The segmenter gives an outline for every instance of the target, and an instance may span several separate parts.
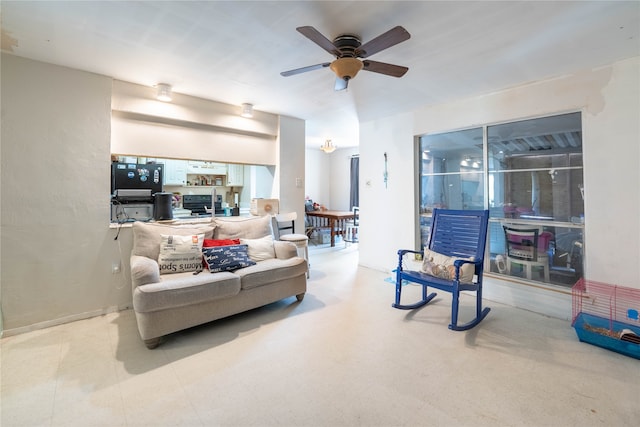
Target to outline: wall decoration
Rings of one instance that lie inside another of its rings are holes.
[[[387,170],[388,160],[387,154],[385,151],[384,156],[384,169],[383,178],[384,180],[385,188],[388,188],[388,168]]]

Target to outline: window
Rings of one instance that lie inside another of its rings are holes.
[[[433,135],[419,137],[419,190],[420,246],[427,244],[432,209],[438,207],[453,209],[490,209],[490,218],[488,248],[490,256],[486,270],[511,277],[517,280],[542,282],[563,286],[572,286],[583,274],[583,248],[584,206],[581,117],[580,112]],[[519,249],[505,229],[536,230],[529,235],[537,237],[519,242]],[[524,246],[528,249],[535,245],[535,255],[524,256]]]
[[[484,176],[482,164],[483,154],[483,132],[482,128],[464,130],[432,135],[426,135],[419,138],[420,174],[419,188],[420,200],[420,246],[426,245],[429,233],[431,214],[434,208],[461,209],[484,209]]]

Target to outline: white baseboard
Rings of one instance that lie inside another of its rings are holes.
[[[124,310],[132,308],[129,304],[121,307],[116,306],[108,307],[103,309],[66,316],[61,318],[49,320],[26,326],[4,330],[0,331],[0,338],[12,336],[43,329],[76,321],[88,319],[94,317]]]
[[[572,304],[571,289],[541,284],[527,283],[503,280],[500,277],[485,273],[483,287],[483,299],[493,301],[551,317],[566,320],[571,320],[572,314]]]

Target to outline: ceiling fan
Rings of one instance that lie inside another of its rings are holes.
[[[339,91],[347,88],[349,80],[353,79],[360,70],[365,70],[395,77],[401,77],[408,71],[407,67],[375,61],[361,60],[357,58],[367,58],[372,55],[409,39],[411,34],[401,26],[397,26],[362,45],[358,36],[351,34],[345,34],[337,36],[332,42],[312,26],[303,26],[296,29],[296,30],[325,50],[336,57],[334,61],[303,67],[279,73],[286,77],[318,69],[329,67],[336,75],[335,90]]]

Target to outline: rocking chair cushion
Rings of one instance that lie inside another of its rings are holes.
[[[454,262],[457,260],[463,260],[474,261],[474,257],[466,258],[461,258],[451,257],[431,250],[425,247],[424,252],[423,262],[421,270],[425,273],[432,276],[448,280],[455,280],[455,269]],[[460,274],[459,279],[461,283],[471,284],[473,281],[473,277],[475,270],[475,264],[464,263],[460,268]]]

